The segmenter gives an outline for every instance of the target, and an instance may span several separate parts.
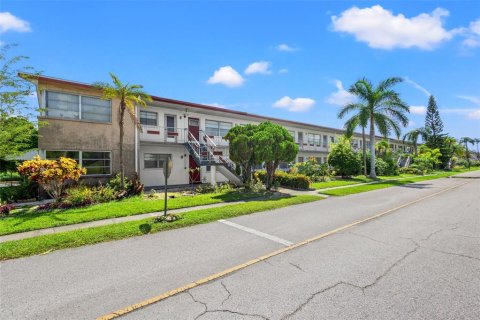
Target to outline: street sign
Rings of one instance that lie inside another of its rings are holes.
[[[164,161],[164,170],[163,170],[165,178],[168,179],[170,177],[173,166],[173,162],[171,158],[172,157],[168,157],[168,159]]]

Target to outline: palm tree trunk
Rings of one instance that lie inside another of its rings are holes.
[[[370,118],[370,153],[371,151],[370,160],[370,178],[375,179],[376,179],[375,164],[375,137],[374,120],[372,116]]]
[[[365,131],[365,127],[362,127],[362,145],[363,159],[364,175],[366,178],[367,174],[367,167],[366,169],[367,164],[366,159],[367,159],[366,154],[366,142]]]
[[[413,145],[414,149],[414,153],[416,157],[418,154],[417,143],[415,140]]]
[[[125,189],[124,178],[125,178],[124,165],[123,149],[124,131],[124,121],[125,105],[123,101],[122,101],[120,105],[120,118],[119,122],[120,130],[119,152],[120,162],[121,185],[121,189]]]

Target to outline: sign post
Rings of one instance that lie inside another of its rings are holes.
[[[163,169],[165,180],[165,184],[164,203],[164,216],[168,215],[167,214],[167,199],[168,199],[167,195],[168,179],[171,173],[173,166],[173,162],[171,159],[171,157],[168,157],[165,161],[164,159]]]

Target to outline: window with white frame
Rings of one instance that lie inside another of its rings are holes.
[[[111,122],[111,101],[93,97],[71,94],[48,91],[47,90],[45,99],[46,105],[45,107],[46,111],[45,115],[48,117],[84,120],[99,122]]]
[[[327,147],[328,143],[328,137],[327,135],[323,135],[323,143],[322,141],[323,147]]]
[[[164,165],[164,162],[169,158],[172,156],[169,154],[161,154],[145,153],[144,156],[144,168],[147,169],[163,169]]]
[[[158,114],[157,112],[153,112],[141,110],[140,113],[140,123],[143,125],[153,126],[157,126],[158,122]]]
[[[70,158],[76,160],[78,164],[79,162],[80,156],[80,152],[78,151],[46,151],[46,159],[51,160],[57,160],[61,157]]]
[[[206,120],[205,126],[205,130],[208,136],[215,136],[224,137],[232,127],[232,123],[210,120]]]
[[[307,135],[308,144],[311,146],[317,145],[315,146],[320,146],[320,135],[316,134],[313,134],[310,133],[308,134]]]
[[[72,159],[76,160],[79,165],[87,170],[86,175],[107,175],[111,174],[111,151],[46,151],[46,159],[52,160],[56,160],[62,157],[72,158]]]
[[[87,170],[87,175],[106,175],[111,174],[111,152],[86,151],[82,151],[81,158],[81,166]]]

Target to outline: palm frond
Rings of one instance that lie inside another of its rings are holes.
[[[379,91],[384,91],[393,86],[403,81],[404,80],[400,77],[390,77],[380,82],[376,89]]]

